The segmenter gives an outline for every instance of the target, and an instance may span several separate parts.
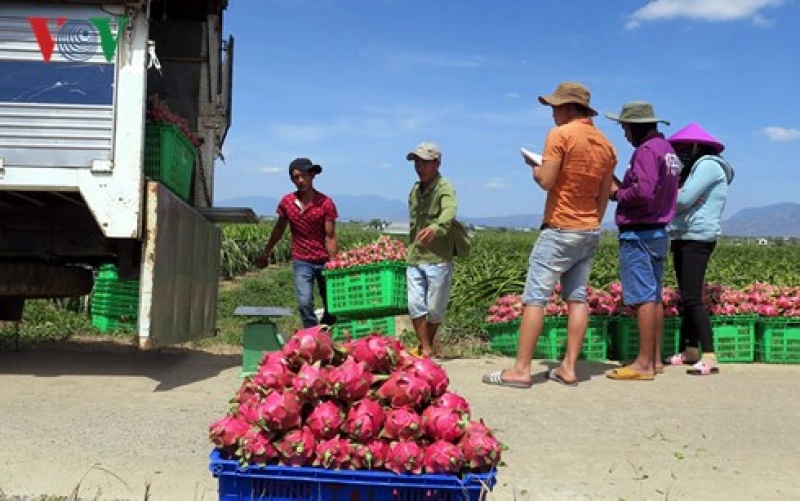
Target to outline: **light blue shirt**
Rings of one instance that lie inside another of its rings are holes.
[[[698,159],[692,167],[689,175],[684,184],[679,190],[675,217],[668,227],[671,239],[676,240],[716,241],[721,232],[721,221],[728,194],[728,186],[734,178],[734,168],[720,156],[714,155],[707,155]]]

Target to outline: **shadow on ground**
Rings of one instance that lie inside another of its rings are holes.
[[[242,358],[241,353],[212,353],[207,351],[177,348],[154,351],[140,351],[136,347],[111,341],[80,342],[64,341],[56,344],[41,346],[20,346],[18,352],[14,346],[0,346],[0,374],[31,375],[37,377],[56,377],[70,375],[113,377],[118,376],[141,376],[159,382],[154,391],[164,391],[211,378],[230,368],[241,366]]]

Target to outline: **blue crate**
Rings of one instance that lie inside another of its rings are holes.
[[[496,484],[496,472],[469,474],[459,477],[454,475],[410,474],[396,474],[392,472],[357,470],[333,470],[315,467],[252,466],[242,469],[238,461],[221,458],[218,448],[210,453],[210,471],[219,481],[219,501],[238,500],[307,501],[349,501],[355,499],[375,501],[428,501],[434,499],[438,501],[479,501]]]

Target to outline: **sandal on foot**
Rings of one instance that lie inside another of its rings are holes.
[[[532,382],[516,381],[512,381],[503,379],[503,370],[499,370],[484,375],[482,378],[482,382],[486,384],[502,386],[513,388],[526,389],[532,387]]]
[[[665,364],[674,366],[689,365],[697,362],[695,361],[691,361],[687,359],[683,353],[677,353],[664,359]]]
[[[547,378],[552,381],[557,382],[564,385],[573,387],[578,385],[578,381],[576,380],[571,381],[566,379],[557,373],[555,367],[547,372]]]
[[[629,366],[625,366],[620,368],[611,370],[606,373],[606,377],[613,380],[643,381],[651,381],[655,379],[655,375],[653,374],[642,373]]]
[[[703,376],[710,375],[719,373],[719,368],[708,364],[702,361],[699,361],[686,371],[688,375]]]

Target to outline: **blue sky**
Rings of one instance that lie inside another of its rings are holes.
[[[594,122],[617,147],[619,162],[615,171],[622,177],[632,150],[618,125],[602,116],[606,112],[618,113],[625,101],[644,99],[653,103],[657,114],[672,122],[660,128],[668,136],[694,120],[727,144],[724,155],[737,169],[725,216],[744,208],[800,201],[800,103],[800,0],[500,0],[231,0],[224,29],[236,38],[233,123],[224,148],[225,162],[216,167],[215,203],[242,196],[279,196],[292,190],[287,171],[290,160],[305,155],[324,166],[315,187],[330,195],[374,195],[404,201],[417,175],[404,155],[422,140],[437,142],[443,151],[442,173],[455,183],[461,216],[497,216],[543,212],[545,194],[535,184],[519,153],[520,145],[540,152],[547,130],[553,125],[549,108],[539,104],[536,96],[552,92],[561,80],[580,81],[592,90],[592,106],[601,113]]]

